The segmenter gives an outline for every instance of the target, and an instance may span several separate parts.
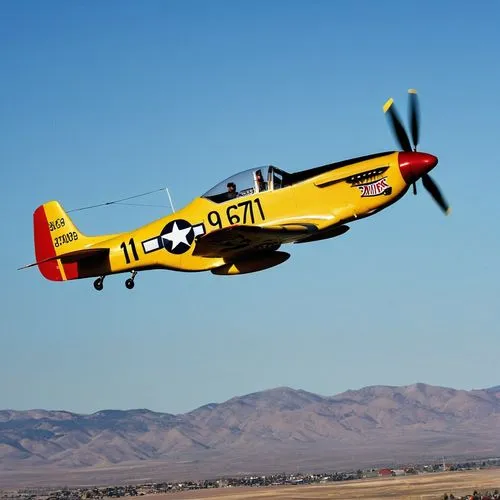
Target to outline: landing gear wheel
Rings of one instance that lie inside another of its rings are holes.
[[[103,288],[103,283],[104,277],[100,277],[96,279],[93,284],[95,289],[99,291],[101,291]]]
[[[125,285],[127,289],[131,289],[134,288],[134,281],[136,274],[137,276],[137,272],[136,270],[132,270],[131,273],[132,274],[131,278],[130,278],[125,281]]]

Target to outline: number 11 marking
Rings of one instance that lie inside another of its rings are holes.
[[[129,241],[129,244],[131,248],[133,257],[135,261],[139,261],[139,256],[138,256],[134,240],[132,237]],[[131,262],[127,248],[126,244],[127,243],[123,242],[122,243],[119,247],[123,250],[126,263],[128,264]]]

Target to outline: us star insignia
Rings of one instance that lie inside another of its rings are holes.
[[[190,248],[196,236],[205,234],[205,228],[203,222],[192,226],[188,221],[181,219],[177,219],[170,222],[164,227],[159,236],[142,241],[144,253],[150,253],[163,248],[170,253],[177,254],[181,254],[187,252]]]

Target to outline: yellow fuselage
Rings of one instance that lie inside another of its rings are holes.
[[[371,215],[391,204],[404,194],[408,188],[400,173],[398,163],[398,153],[393,153],[388,155],[346,166],[274,191],[265,191],[242,198],[237,198],[221,203],[215,203],[205,198],[197,198],[181,210],[127,233],[121,234],[99,244],[110,247],[110,271],[114,273],[149,268],[163,268],[182,271],[202,271],[209,270],[224,264],[223,258],[210,258],[193,255],[194,243],[187,251],[177,254],[167,251],[163,248],[145,253],[143,243],[159,236],[168,223],[178,220],[185,220],[193,226],[202,225],[206,233],[235,224],[254,224],[263,227],[284,224],[315,224],[320,230]],[[363,172],[376,170],[380,167],[388,167],[381,176],[373,176],[374,181],[384,178],[384,182],[391,188],[390,194],[371,193],[367,192],[370,179],[360,179],[358,186],[342,181],[345,177],[355,176]],[[135,246],[135,256],[132,246]]]

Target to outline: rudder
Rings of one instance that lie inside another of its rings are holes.
[[[39,270],[46,279],[54,281],[64,281],[78,277],[77,263],[62,263],[60,259],[51,260],[46,262],[40,262],[60,255],[81,249],[85,247],[89,239],[79,231],[70,218],[57,201],[51,201],[38,207],[33,214],[35,255]]]

